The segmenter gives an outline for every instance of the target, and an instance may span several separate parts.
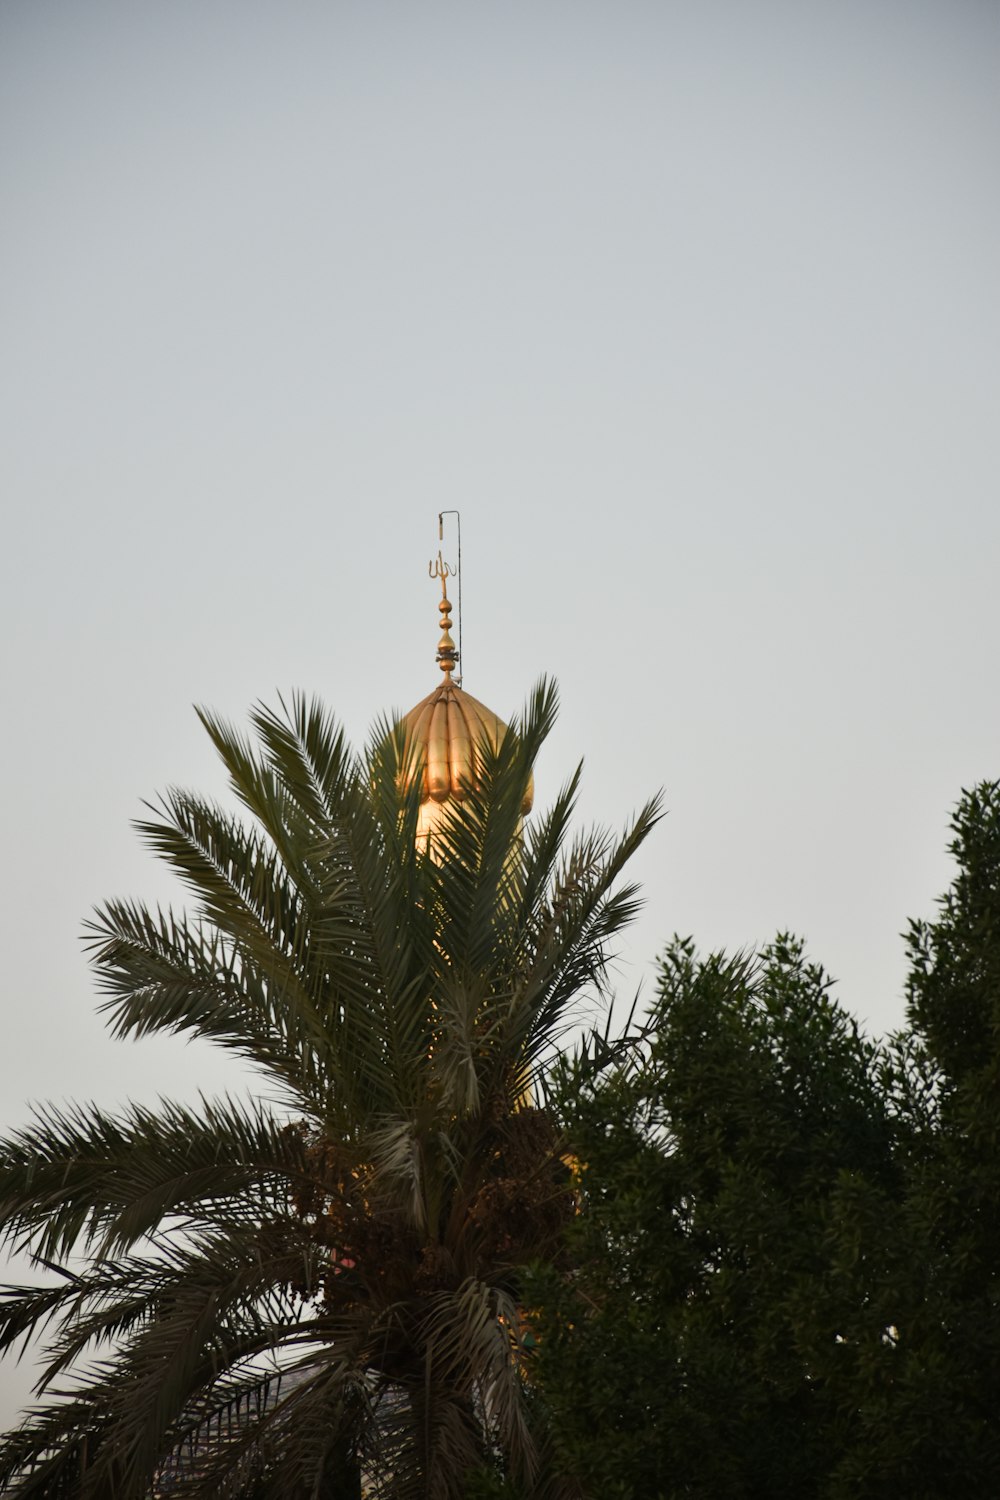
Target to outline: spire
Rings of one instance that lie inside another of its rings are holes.
[[[436,659],[442,671],[446,674],[445,681],[450,685],[452,672],[460,658],[450,633],[452,623],[451,616],[452,606],[447,596],[446,579],[454,573],[449,564],[444,562],[440,549],[436,559],[429,564],[429,573],[431,577],[439,577],[441,581],[442,599],[438,606],[441,617],[442,634],[438,644]]]
[[[506,732],[506,725],[488,708],[461,688],[460,657],[462,639],[461,578],[461,546],[459,529],[457,566],[445,561],[442,549],[428,565],[429,577],[441,581],[441,598],[438,605],[441,631],[435,658],[444,676],[435,689],[404,716],[402,723],[406,733],[407,759],[418,769],[405,774],[419,774],[422,794],[418,838],[433,849],[434,831],[445,816],[444,805],[453,799],[460,802],[479,781],[482,750],[488,744],[495,752]],[[447,579],[458,578],[457,647],[452,637],[452,605],[448,597]],[[530,778],[524,794],[522,813],[527,815],[533,803],[533,782]],[[443,516],[457,512],[439,513],[439,540],[443,540]]]
[[[459,510],[439,511],[438,520],[439,543],[444,541],[444,517],[452,514],[455,518],[457,545],[457,567],[445,562],[440,547],[436,558],[429,563],[429,576],[440,578],[442,598],[439,605],[442,632],[436,655],[437,662],[445,676],[444,685],[451,686],[453,670],[459,664],[459,671],[453,686],[460,688],[462,681],[460,665],[462,642],[462,570],[461,547],[461,519]],[[459,643],[457,649],[450,633],[452,624],[451,616],[452,606],[448,598],[446,581],[448,577],[458,577],[458,601],[457,622]]]

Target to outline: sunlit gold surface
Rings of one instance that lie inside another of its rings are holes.
[[[449,678],[458,660],[458,653],[450,633],[451,623],[451,604],[446,595],[444,579],[442,579],[442,599],[438,607],[441,614],[442,633],[437,649],[436,658],[441,669]]]
[[[491,710],[452,682],[449,670],[444,682],[411,710],[402,721],[405,729],[408,755],[421,763],[422,802],[441,805],[451,798],[462,799],[468,788],[478,786],[480,767],[479,746],[486,744],[497,750],[507,728]],[[429,833],[441,818],[425,805],[420,815]],[[533,799],[533,779],[528,785],[522,805],[522,813],[529,813]]]
[[[451,674],[459,660],[459,654],[450,633],[452,623],[451,616],[452,607],[447,595],[446,579],[453,574],[453,570],[444,560],[440,549],[436,560],[432,560],[429,566],[429,575],[440,579],[442,598],[438,606],[441,617],[442,634],[437,648],[436,659],[441,669],[446,675],[446,680],[450,680]]]
[[[429,576],[440,579],[442,596],[438,606],[442,631],[435,658],[445,676],[441,685],[420,702],[404,718],[406,764],[421,778],[421,805],[417,840],[434,849],[438,830],[445,817],[444,807],[452,798],[461,801],[470,789],[480,784],[481,752],[486,745],[496,752],[506,732],[506,725],[489,709],[454,683],[451,676],[460,658],[451,635],[451,604],[447,596],[446,580],[454,571],[439,552],[429,565]],[[533,800],[533,778],[529,778],[521,809],[522,815],[530,811]]]

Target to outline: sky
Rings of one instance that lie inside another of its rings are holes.
[[[963,786],[1000,775],[1000,696],[997,692],[1000,339],[1000,10],[988,0],[702,0],[692,3],[189,0],[5,0],[0,6],[0,454],[2,546],[4,1046],[0,1055],[0,1130],[26,1122],[31,1101],[187,1098],[253,1084],[205,1046],[107,1038],[80,940],[87,913],[107,897],[178,898],[130,828],[145,799],[177,783],[222,796],[225,783],[191,705],[203,702],[239,722],[253,703],[298,687],[329,702],[358,742],[381,712],[407,709],[435,686],[437,513],[457,507],[462,520],[464,687],[508,718],[544,672],[559,680],[563,713],[535,774],[540,805],[584,757],[580,822],[619,825],[658,787],[670,811],[636,862],[647,906],[620,946],[620,994],[653,993],[656,956],[676,931],[706,948],[747,948],[786,928],[801,934],[838,982],[836,995],[876,1035],[903,1024],[907,919],[930,914],[950,878],[948,815]],[[0,1420],[25,1400],[31,1369],[0,1368]]]

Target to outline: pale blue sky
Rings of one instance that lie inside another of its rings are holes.
[[[484,4],[9,1],[0,7],[0,279],[5,700],[2,913],[6,985],[0,1116],[17,1124],[31,1099],[150,1097],[224,1087],[234,1076],[206,1050],[105,1039],[78,940],[82,919],[102,897],[170,892],[128,829],[142,798],[172,782],[222,786],[190,704],[201,700],[238,718],[253,700],[297,685],[326,697],[359,739],[380,710],[409,707],[435,684],[436,598],[425,572],[442,506],[463,514],[466,687],[508,715],[542,670],[559,677],[564,717],[536,780],[544,802],[581,752],[587,761],[583,816],[617,823],[661,784],[671,813],[640,861],[649,907],[623,948],[622,991],[631,992],[673,930],[734,948],[792,927],[840,979],[840,997],[876,1031],[901,1021],[905,919],[928,912],[947,879],[946,816],[962,785],[1000,772],[997,678],[1000,12],[991,2]],[[24,1370],[0,1373],[7,1411],[27,1385]]]

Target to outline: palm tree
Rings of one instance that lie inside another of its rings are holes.
[[[499,747],[481,746],[482,773],[437,832],[433,852],[416,835],[420,794],[403,731],[381,726],[365,755],[355,755],[327,711],[302,699],[252,713],[253,741],[206,712],[200,714],[251,822],[183,790],[168,792],[138,829],[195,897],[190,915],[115,900],[99,910],[88,932],[111,1029],[120,1038],[163,1032],[205,1037],[255,1065],[270,1099],[147,1107],[47,1109],[0,1145],[0,1221],[7,1244],[29,1252],[52,1276],[44,1287],[7,1288],[0,1313],[0,1348],[51,1329],[38,1406],[0,1444],[0,1488],[20,1496],[139,1497],[163,1494],[254,1497],[353,1496],[365,1481],[382,1496],[462,1496],[469,1471],[491,1458],[529,1492],[544,1469],[526,1412],[517,1266],[556,1256],[573,1197],[554,1126],[524,1089],[560,1045],[580,997],[604,991],[609,941],[636,910],[636,891],[617,877],[659,815],[652,802],[623,835],[569,836],[580,771],[526,833],[520,808],[536,754],[555,717],[555,691],[543,682]]]

